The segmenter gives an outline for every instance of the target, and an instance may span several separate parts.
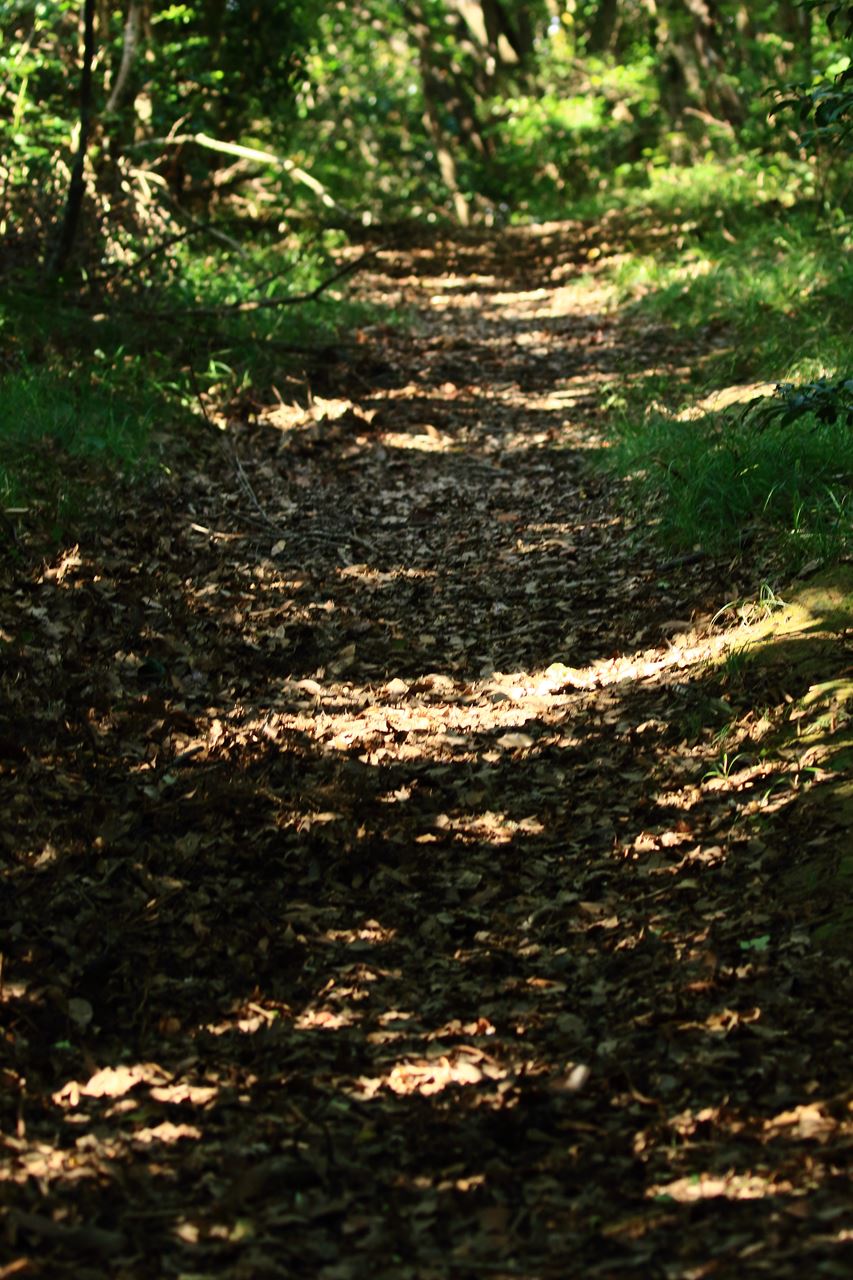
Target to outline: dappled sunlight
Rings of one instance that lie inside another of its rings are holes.
[[[747,407],[752,401],[773,395],[776,383],[760,382],[736,384],[716,390],[697,400],[688,407],[675,412],[652,402],[649,406],[649,411],[659,412],[664,416],[669,416],[678,421],[686,422],[702,419],[709,414],[719,413],[736,406]]]
[[[455,448],[456,444],[452,436],[440,432],[433,427],[420,434],[406,433],[385,432],[383,436],[384,443],[389,447],[398,449],[429,453],[445,453]]]
[[[844,1275],[850,1233],[853,731],[851,522],[849,164],[841,145],[853,106],[845,25],[831,4],[414,1],[410,4],[146,4],[0,4],[0,172],[0,499],[0,1279],[87,1280],[476,1280],[805,1278]]]
[[[359,1077],[350,1087],[349,1092],[357,1099],[367,1101],[374,1099],[383,1089],[400,1096],[418,1094],[425,1098],[437,1095],[448,1089],[496,1084],[509,1078],[510,1073],[495,1062],[482,1049],[463,1045],[451,1054],[440,1053],[428,1059],[399,1061],[383,1075],[371,1077]],[[480,1090],[477,1096],[478,1105],[488,1105],[488,1097]],[[499,1093],[494,1104],[500,1105]]]
[[[667,1183],[658,1184],[649,1188],[646,1194],[650,1198],[664,1197],[677,1203],[690,1204],[710,1199],[722,1198],[739,1201],[791,1195],[794,1191],[792,1184],[783,1179],[759,1175],[729,1173],[725,1175],[699,1172]]]
[[[436,291],[440,293],[461,291],[466,292],[474,290],[479,286],[494,287],[498,282],[497,276],[474,274],[461,276],[453,274],[435,277],[423,276],[417,278],[418,286],[427,291]]]
[[[546,264],[507,278],[492,260],[445,278],[430,257],[395,282],[421,305],[418,336],[379,334],[386,359],[373,384],[223,413],[204,466],[139,513],[127,545],[69,551],[19,595],[19,625],[37,635],[19,679],[35,683],[39,711],[0,761],[17,788],[4,840],[24,921],[0,980],[11,1051],[32,1065],[12,1070],[4,1176],[23,1207],[33,1194],[80,1205],[61,1220],[22,1216],[15,1231],[119,1260],[150,1233],[192,1275],[284,1231],[320,1240],[311,1273],[334,1279],[339,1238],[360,1242],[384,1227],[377,1204],[406,1221],[471,1221],[473,1266],[500,1264],[508,1239],[583,1245],[582,1266],[685,1226],[693,1204],[810,1204],[831,1182],[830,1158],[849,1138],[843,1095],[846,1056],[814,1032],[800,983],[830,1010],[847,980],[812,944],[826,901],[775,901],[770,887],[803,839],[802,797],[831,795],[830,753],[847,708],[843,687],[815,695],[757,664],[781,640],[823,654],[829,615],[814,594],[790,605],[747,597],[733,565],[670,557],[620,508],[588,457],[604,448],[601,405],[617,378],[640,386],[678,365],[657,338],[636,344],[595,284],[538,285],[570,269],[555,225]],[[82,1217],[109,1232],[111,1186],[130,1186],[143,1207],[114,1234],[81,1237]],[[747,715],[738,698],[745,679],[767,693],[762,714]]]
[[[299,1031],[312,1030],[337,1031],[353,1026],[362,1021],[358,1014],[350,1010],[334,1010],[321,1008],[306,1011],[297,1018],[294,1025]]]

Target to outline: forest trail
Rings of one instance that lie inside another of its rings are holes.
[[[235,404],[194,470],[165,480],[127,520],[36,573],[3,571],[7,712],[0,763],[8,887],[4,912],[2,1149],[7,1211],[0,1230],[0,1276],[321,1278],[580,1277],[843,1276],[849,1274],[850,964],[812,949],[797,913],[770,892],[808,817],[782,807],[757,830],[748,809],[769,782],[760,769],[713,773],[719,753],[690,726],[726,711],[711,614],[742,589],[726,564],[669,562],[617,510],[610,484],[590,464],[606,429],[607,387],[618,375],[691,359],[665,331],[638,332],[577,279],[581,248],[571,227],[488,239],[469,237],[381,251],[370,287],[413,312],[410,328],[357,331],[306,406]]]

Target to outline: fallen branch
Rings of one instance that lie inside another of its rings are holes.
[[[193,144],[214,152],[257,161],[284,171],[293,180],[309,188],[321,201],[325,207],[335,211],[349,222],[357,221],[354,215],[334,200],[322,183],[288,158],[278,156],[273,152],[218,140],[202,133],[168,135],[162,138],[147,139],[135,147],[156,145],[163,146],[178,146]]]
[[[278,295],[265,299],[252,300],[213,307],[202,307],[182,309],[171,309],[167,311],[135,311],[135,314],[143,314],[151,318],[172,318],[176,316],[222,316],[231,314],[250,313],[259,310],[285,306],[305,304],[316,300],[333,285],[347,276],[359,270],[365,262],[376,255],[383,246],[379,246],[366,252],[354,262],[345,264],[313,289],[300,294]]]
[[[43,1215],[12,1208],[6,1218],[13,1231],[20,1232],[46,1240],[51,1240],[67,1248],[74,1248],[93,1251],[108,1256],[116,1255],[126,1248],[126,1238],[119,1232],[103,1229],[89,1224],[73,1225],[57,1222]]]
[[[664,572],[676,568],[694,565],[710,559],[710,553],[704,550],[696,550],[690,552],[678,555],[660,563],[656,567],[656,572]]]

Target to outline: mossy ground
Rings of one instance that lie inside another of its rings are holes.
[[[853,671],[846,639],[853,631],[853,565],[841,564],[791,588],[773,610],[735,632],[742,690],[772,685],[782,690],[790,708],[782,723],[770,725],[760,743],[762,756],[797,763],[805,785],[791,816],[786,850],[791,859],[777,882],[777,892],[793,913],[802,909],[813,942],[833,951],[853,954],[853,853],[850,846],[853,829]]]

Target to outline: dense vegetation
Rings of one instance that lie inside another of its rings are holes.
[[[419,223],[500,227],[530,220],[578,218],[591,228],[607,226],[589,264],[642,323],[663,321],[683,335],[725,331],[726,340],[695,370],[607,388],[622,442],[612,457],[638,481],[643,502],[662,493],[662,530],[679,543],[726,541],[770,519],[803,557],[838,555],[849,539],[850,420],[850,128],[853,121],[850,6],[788,0],[525,0],[413,0],[409,3],[159,3],[155,0],[2,0],[0,72],[0,263],[4,279],[0,340],[4,417],[0,469],[5,505],[61,512],[81,471],[68,454],[107,469],[154,461],[164,434],[197,407],[199,387],[224,401],[250,389],[264,399],[286,362],[299,363],[354,318],[337,279],[337,248]],[[746,417],[711,410],[686,433],[682,412],[710,391],[732,384],[785,384],[790,388]]]

